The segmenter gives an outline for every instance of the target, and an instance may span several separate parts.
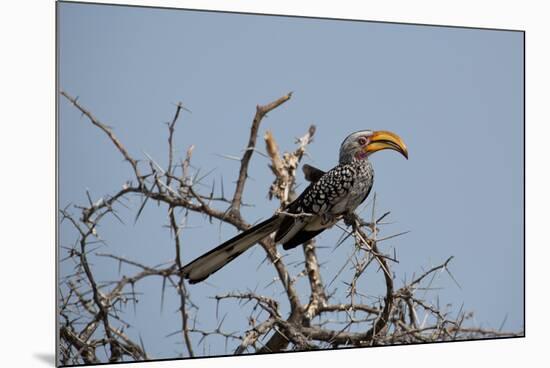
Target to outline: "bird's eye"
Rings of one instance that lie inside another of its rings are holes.
[[[358,138],[358,143],[362,146],[366,144],[367,143],[367,139],[363,137],[359,137],[361,138]]]

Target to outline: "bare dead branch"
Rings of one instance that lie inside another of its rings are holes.
[[[182,276],[180,273],[177,288],[180,299],[180,306],[179,310],[181,315],[183,338],[190,357],[194,357],[194,353],[189,332],[188,319],[186,304],[187,291],[186,291],[183,274]],[[170,220],[170,224],[174,236],[176,253],[176,258],[175,263],[178,270],[182,268],[183,265],[181,261],[181,248],[179,232],[179,227],[176,220],[173,207],[169,207],[168,211]]]
[[[96,126],[106,134],[115,146],[121,153],[126,161],[128,161],[132,167],[136,177],[141,184],[142,178],[138,169],[137,161],[132,158],[124,146],[108,126],[102,123],[96,118],[86,109],[80,105],[77,98],[72,97],[64,91],[60,91],[61,95],[71,102],[77,109],[81,111],[83,115],[87,116],[91,123]]]
[[[324,286],[321,277],[320,269],[317,256],[315,250],[315,242],[312,239],[303,245],[305,260],[305,265],[311,290],[310,300],[305,309],[304,316],[309,320],[318,314],[322,308],[326,307],[327,303],[327,297],[325,293]]]
[[[173,155],[173,137],[175,129],[175,124],[178,119],[180,112],[183,107],[182,103],[178,102],[176,106],[176,111],[173,118],[171,122],[168,126],[169,133],[168,140],[168,164],[167,173],[172,175]],[[166,184],[168,187],[170,184],[171,177],[167,175]]]
[[[233,197],[231,209],[233,214],[240,216],[240,209],[242,197],[246,180],[248,176],[248,168],[256,143],[257,135],[260,124],[265,115],[290,99],[292,95],[291,92],[264,106],[258,105],[256,108],[256,113],[254,117],[246,150],[245,151],[241,160],[241,164],[237,181],[235,192]]]

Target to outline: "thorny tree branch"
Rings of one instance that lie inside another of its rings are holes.
[[[104,132],[109,138],[115,146],[121,153],[124,156],[125,160],[129,162],[133,169],[136,177],[141,184],[142,179],[138,167],[137,160],[133,159],[118,138],[114,134],[111,128],[106,125],[102,123],[97,119],[87,110],[80,105],[77,98],[70,97],[66,92],[62,91],[60,93],[66,98],[84,115],[89,119],[92,124],[96,126]]]
[[[144,360],[150,359],[140,335],[125,332],[133,327],[123,320],[128,303],[136,309],[139,294],[135,287],[143,280],[153,277],[162,279],[161,310],[167,285],[174,289],[179,299],[180,329],[169,335],[180,335],[188,357],[197,356],[196,349],[214,335],[226,340],[225,352],[231,351],[235,354],[331,348],[342,346],[365,346],[519,335],[523,334],[478,328],[469,324],[473,314],[461,311],[456,315],[425,299],[433,281],[445,270],[452,279],[449,268],[452,257],[397,288],[391,268],[397,258],[384,253],[378,244],[403,234],[378,237],[379,228],[389,211],[377,219],[373,200],[371,221],[367,222],[355,215],[344,219],[347,228],[338,225],[343,231],[343,241],[349,238],[354,240],[353,252],[327,287],[324,283],[315,240],[305,243],[303,269],[295,276],[291,274],[270,236],[259,242],[275,270],[286,296],[286,301],[251,292],[232,292],[216,296],[216,303],[237,301],[250,310],[249,327],[238,331],[224,331],[223,319],[213,331],[197,328],[196,322],[210,317],[200,315],[197,307],[192,303],[180,270],[183,264],[182,253],[186,246],[180,240],[189,214],[196,213],[226,223],[241,231],[251,227],[241,214],[244,189],[261,122],[264,116],[292,98],[289,93],[265,105],[258,105],[251,125],[248,143],[242,157],[233,197],[225,197],[222,182],[221,195],[201,192],[199,187],[204,179],[192,173],[191,159],[194,146],[190,145],[185,157],[178,161],[174,156],[175,130],[183,105],[177,102],[173,118],[168,124],[168,153],[166,169],[146,153],[147,160],[137,160],[116,136],[113,131],[66,92],[60,93],[95,126],[102,130],[132,168],[134,179],[126,182],[119,191],[94,201],[88,192],[89,204],[73,207],[81,213],[75,215],[66,207],[60,211],[62,222],[68,221],[80,237],[73,246],[62,246],[68,252],[61,262],[74,262],[73,272],[62,277],[59,299],[60,364],[98,363],[103,361]],[[173,236],[173,260],[160,265],[146,265],[116,254],[96,252],[93,245],[104,243],[98,232],[100,222],[109,215],[121,221],[117,210],[131,196],[138,196],[142,203],[135,215],[136,222],[149,200],[166,206],[168,226]],[[295,198],[297,170],[315,133],[315,126],[311,125],[306,133],[296,141],[296,150],[281,154],[273,134],[266,131],[264,138],[274,180],[269,190],[269,199],[276,198],[280,203],[280,212]],[[120,272],[123,266],[138,270],[132,275],[108,282],[100,281],[90,257],[118,262]],[[384,279],[385,295],[373,298],[362,292],[361,281],[370,269],[369,282],[377,269]],[[302,305],[296,284],[299,275],[307,276],[307,303]],[[306,180],[316,181],[323,172],[309,165],[302,165]],[[343,302],[330,287],[335,279],[347,287]],[[348,280],[345,272],[351,264],[351,275]],[[175,173],[181,167],[181,177]]]
[[[189,333],[188,322],[188,314],[186,310],[186,302],[187,292],[185,286],[183,274],[178,275],[178,281],[177,290],[180,297],[180,309],[182,324],[182,331],[186,347],[190,356],[193,357],[194,355],[193,349]],[[173,207],[169,207],[169,212],[170,224],[175,240],[176,257],[175,262],[178,270],[182,268],[183,264],[181,258],[180,229],[176,221]]]
[[[231,209],[234,215],[240,212],[241,201],[246,180],[248,177],[248,167],[256,144],[257,134],[261,121],[266,115],[268,113],[284,103],[290,99],[293,93],[291,92],[266,105],[258,105],[256,108],[256,112],[251,127],[249,140],[245,151],[241,160],[241,164],[237,181],[235,192],[233,197]]]

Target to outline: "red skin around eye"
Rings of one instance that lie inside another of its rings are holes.
[[[366,157],[367,155],[367,153],[362,150],[359,150],[356,155],[357,160],[358,159],[362,159]],[[360,137],[358,140],[358,142],[361,146],[365,146],[368,142],[368,139],[364,137]]]

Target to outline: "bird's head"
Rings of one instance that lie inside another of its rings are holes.
[[[408,152],[406,146],[400,137],[394,133],[387,131],[382,131],[362,130],[351,134],[341,143],[339,158],[340,163],[346,163],[352,161],[354,158],[359,159],[365,159],[373,153],[380,150],[389,149],[394,150],[400,153],[406,158],[408,159]]]

